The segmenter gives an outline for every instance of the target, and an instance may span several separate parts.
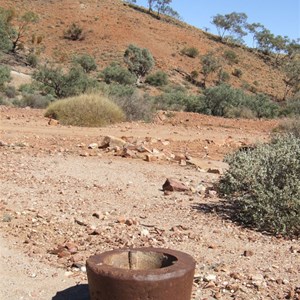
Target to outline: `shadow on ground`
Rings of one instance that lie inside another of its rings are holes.
[[[228,201],[224,201],[220,200],[218,202],[200,203],[196,205],[193,205],[192,208],[197,210],[202,213],[211,214],[215,214],[220,216],[225,219],[235,221],[235,210],[233,205],[228,203]]]
[[[57,292],[57,294],[51,299],[54,300],[90,300],[89,292],[87,284],[83,284],[79,285],[73,286],[62,291]]]

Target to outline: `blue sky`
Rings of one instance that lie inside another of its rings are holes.
[[[211,24],[212,17],[218,14],[222,15],[233,12],[242,12],[247,14],[248,18],[248,23],[260,22],[274,34],[283,36],[287,35],[291,39],[295,39],[300,38],[300,0],[205,0],[173,0],[171,5],[182,17],[184,21],[201,29],[208,27],[212,33],[217,33],[215,26]],[[137,0],[137,4],[143,6],[147,6],[147,0]]]

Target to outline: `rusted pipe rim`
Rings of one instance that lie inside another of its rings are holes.
[[[92,256],[87,261],[87,268],[89,268],[95,273],[105,274],[109,277],[129,279],[138,280],[140,279],[145,280],[164,280],[168,278],[174,278],[182,276],[182,274],[195,269],[195,260],[189,255],[179,251],[161,248],[149,248],[120,249],[104,252],[104,253]],[[140,257],[140,261],[149,261],[145,263],[133,262],[139,260]],[[134,264],[137,266],[132,267]]]

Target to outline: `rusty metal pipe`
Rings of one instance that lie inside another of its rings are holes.
[[[90,295],[90,300],[191,300],[192,289],[195,266],[195,260],[189,255],[182,252],[169,249],[157,248],[138,248],[134,249],[119,249],[92,256],[87,260],[87,272]]]

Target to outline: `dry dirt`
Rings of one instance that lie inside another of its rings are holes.
[[[197,266],[192,299],[286,299],[298,299],[297,292],[300,286],[300,241],[281,239],[240,227],[229,220],[227,211],[213,189],[213,184],[221,175],[208,172],[209,168],[223,171],[227,167],[222,161],[224,155],[241,146],[268,140],[271,131],[276,125],[276,121],[234,120],[182,113],[160,113],[154,123],[125,123],[103,128],[82,128],[47,125],[49,120],[43,117],[43,111],[39,110],[1,107],[0,148],[1,166],[0,230],[1,238],[1,300],[30,299],[88,299],[87,283],[84,264],[90,255],[115,248],[145,246],[166,247],[187,252],[197,260]],[[165,159],[148,162],[140,158],[126,158],[115,156],[114,152],[101,149],[87,149],[90,143],[97,143],[106,135],[134,139],[150,149],[155,148],[158,153],[168,153],[170,157],[190,157],[189,163],[180,163],[174,159]],[[186,184],[190,190],[184,193],[174,192],[165,195],[161,186],[169,176]]]

